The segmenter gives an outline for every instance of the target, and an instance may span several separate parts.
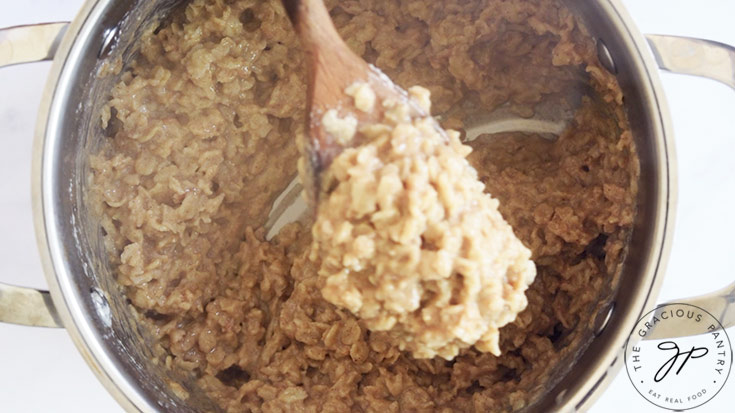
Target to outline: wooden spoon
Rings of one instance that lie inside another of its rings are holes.
[[[322,0],[282,0],[284,7],[301,41],[306,62],[308,77],[307,101],[309,138],[305,150],[307,161],[307,175],[311,177],[311,182],[304,182],[310,201],[316,201],[319,191],[320,175],[330,164],[335,157],[345,149],[337,140],[326,131],[322,124],[322,118],[329,109],[337,109],[341,118],[349,114],[357,120],[359,125],[379,122],[383,115],[382,101],[389,99],[406,102],[412,110],[411,116],[420,117],[430,116],[408,97],[407,92],[396,85],[384,74],[351,51],[336,31],[328,12]],[[357,82],[367,83],[376,95],[376,103],[372,112],[366,113],[355,109],[352,97],[345,94],[345,89]]]
[[[312,213],[316,204],[321,174],[344,148],[324,130],[320,121],[328,109],[339,109],[342,115],[350,114],[362,123],[379,121],[383,114],[379,102],[390,97],[406,100],[416,116],[430,116],[409,99],[406,92],[392,82],[387,76],[352,52],[336,31],[322,0],[281,0],[303,45],[308,73],[308,92],[307,101],[309,138],[305,149],[307,176],[306,183],[296,177],[277,198],[272,206],[265,225],[268,240],[272,239],[283,226],[306,217]],[[548,99],[537,110],[533,118],[521,118],[509,107],[503,107],[491,113],[473,113],[465,119],[465,141],[471,141],[479,137],[508,132],[523,132],[548,136],[552,141],[559,136],[573,117],[584,91],[588,86],[584,82],[573,90],[574,99]],[[375,92],[377,101],[373,113],[367,114],[354,108],[353,99],[345,94],[345,89],[356,81],[367,82]],[[567,100],[577,102],[570,109]],[[306,194],[307,204],[301,195],[303,190]]]

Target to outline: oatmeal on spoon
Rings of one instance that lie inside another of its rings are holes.
[[[354,54],[338,35],[321,0],[283,1],[303,45],[309,74],[307,105],[309,112],[309,136],[303,145],[300,174],[317,209],[310,258],[317,266],[322,295],[328,301],[357,315],[371,331],[387,331],[400,346],[417,358],[454,358],[461,350],[471,347],[499,356],[499,329],[513,320],[528,305],[524,293],[537,273],[529,249],[523,245],[498,210],[498,201],[484,192],[485,187],[466,158],[472,150],[460,142],[458,132],[442,129],[430,114],[429,90],[413,86],[408,93],[391,82],[389,78]]]

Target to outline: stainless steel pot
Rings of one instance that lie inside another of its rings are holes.
[[[180,411],[213,410],[212,404],[192,386],[188,386],[184,378],[172,376],[154,361],[153,347],[139,329],[111,273],[97,229],[85,213],[84,198],[87,153],[97,148],[98,122],[94,121],[114,78],[96,76],[102,62],[119,57],[125,61],[133,54],[135,41],[146,26],[176,5],[178,0],[138,1],[88,0],[72,24],[60,23],[0,29],[0,66],[50,59],[54,61],[39,113],[35,141],[33,171],[33,202],[37,237],[50,292],[0,284],[0,321],[37,326],[65,327],[98,378],[125,409],[132,411]],[[570,370],[531,410],[584,411],[611,381],[623,363],[622,349],[638,318],[655,306],[671,242],[676,200],[676,165],[669,114],[658,75],[658,69],[713,78],[735,88],[735,48],[714,42],[666,36],[641,36],[618,0],[568,0],[569,5],[579,13],[598,42],[601,62],[618,77],[626,98],[626,107],[641,159],[639,210],[618,290],[609,302],[600,303],[594,327],[595,338]],[[725,327],[735,325],[735,283],[713,294],[676,301],[694,303],[720,318]],[[181,381],[190,395],[184,400],[180,386],[169,386],[174,381]]]

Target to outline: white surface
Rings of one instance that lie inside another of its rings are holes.
[[[735,164],[732,160],[735,152],[735,91],[712,81],[662,74],[674,121],[679,165],[679,201],[677,225],[672,254],[659,301],[700,294],[724,286],[735,278],[735,254],[731,235],[735,228],[735,218],[732,209],[735,204]],[[4,146],[0,156],[0,195],[0,281],[35,287],[44,287],[32,225],[29,182],[31,143],[37,109],[49,64],[34,64],[0,70],[0,132]],[[121,410],[92,374],[63,330],[39,329],[0,324],[0,412],[115,412]],[[623,0],[643,33],[676,34],[708,38],[735,45],[735,29],[732,24],[735,8],[733,0]],[[36,0],[20,1],[0,0],[0,27],[22,24],[71,19],[82,4],[81,0]],[[621,372],[592,410],[596,413],[619,412],[660,412],[664,410],[648,404],[635,392],[625,373]],[[731,412],[735,403],[735,378],[731,378],[721,393],[697,412]]]

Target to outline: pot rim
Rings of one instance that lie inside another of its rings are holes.
[[[63,238],[60,234],[58,221],[62,219],[56,212],[54,201],[53,153],[58,142],[58,133],[65,109],[62,103],[63,97],[69,93],[68,86],[75,75],[73,68],[81,58],[83,49],[78,39],[88,38],[94,25],[99,21],[108,4],[115,0],[86,0],[68,28],[56,52],[41,99],[35,130],[32,157],[32,202],[34,225],[42,266],[51,296],[61,321],[81,355],[98,379],[125,411],[136,411],[155,412],[156,407],[143,397],[134,384],[128,381],[114,359],[109,356],[102,345],[102,339],[93,328],[72,285],[73,278],[65,260],[61,245]]]
[[[645,294],[638,293],[625,316],[625,321],[621,323],[627,328],[620,328],[608,337],[603,354],[598,356],[594,367],[587,372],[588,380],[574,383],[572,387],[560,389],[557,383],[551,393],[556,392],[556,411],[566,412],[587,411],[615,378],[624,364],[624,348],[629,339],[638,320],[648,311],[656,306],[671,251],[678,198],[678,175],[674,139],[673,126],[667,101],[659,74],[660,70],[645,38],[633,21],[620,0],[595,1],[595,6],[601,8],[619,29],[618,34],[626,44],[626,49],[632,51],[634,60],[641,76],[645,76],[644,90],[640,91],[651,113],[658,114],[656,122],[652,122],[655,131],[653,135],[660,150],[658,154],[658,171],[662,181],[657,199],[659,213],[664,216],[654,225],[651,244],[657,249],[648,253],[651,257],[644,270],[641,285],[650,286]]]
[[[52,65],[39,109],[34,139],[32,173],[32,199],[35,231],[45,277],[58,314],[81,355],[107,390],[126,411],[157,411],[156,406],[141,393],[134,382],[130,382],[120,368],[118,361],[105,351],[103,344],[104,338],[96,331],[81,304],[81,298],[74,288],[73,277],[62,248],[63,238],[59,230],[59,222],[69,218],[60,216],[54,201],[54,194],[58,186],[69,184],[54,181],[54,155],[60,142],[60,125],[67,112],[63,102],[69,94],[69,85],[76,74],[74,69],[83,54],[83,40],[89,38],[92,29],[99,21],[104,11],[114,0],[87,0],[70,25],[59,47]],[[632,307],[640,310],[627,313],[626,324],[632,329],[639,317],[655,305],[671,247],[677,195],[676,185],[677,177],[672,125],[657,66],[645,40],[619,0],[609,0],[597,3],[607,14],[615,19],[621,35],[646,81],[642,92],[652,113],[658,113],[658,118],[653,123],[656,143],[660,149],[658,156],[659,175],[667,181],[662,183],[658,200],[662,217],[654,228],[653,243],[659,249],[650,253],[654,258],[649,261],[642,278],[649,289],[646,294],[639,294]],[[608,342],[604,352],[588,375],[591,379],[558,392],[556,409],[560,411],[587,410],[609,384],[623,364],[622,351],[630,331],[620,331]]]

